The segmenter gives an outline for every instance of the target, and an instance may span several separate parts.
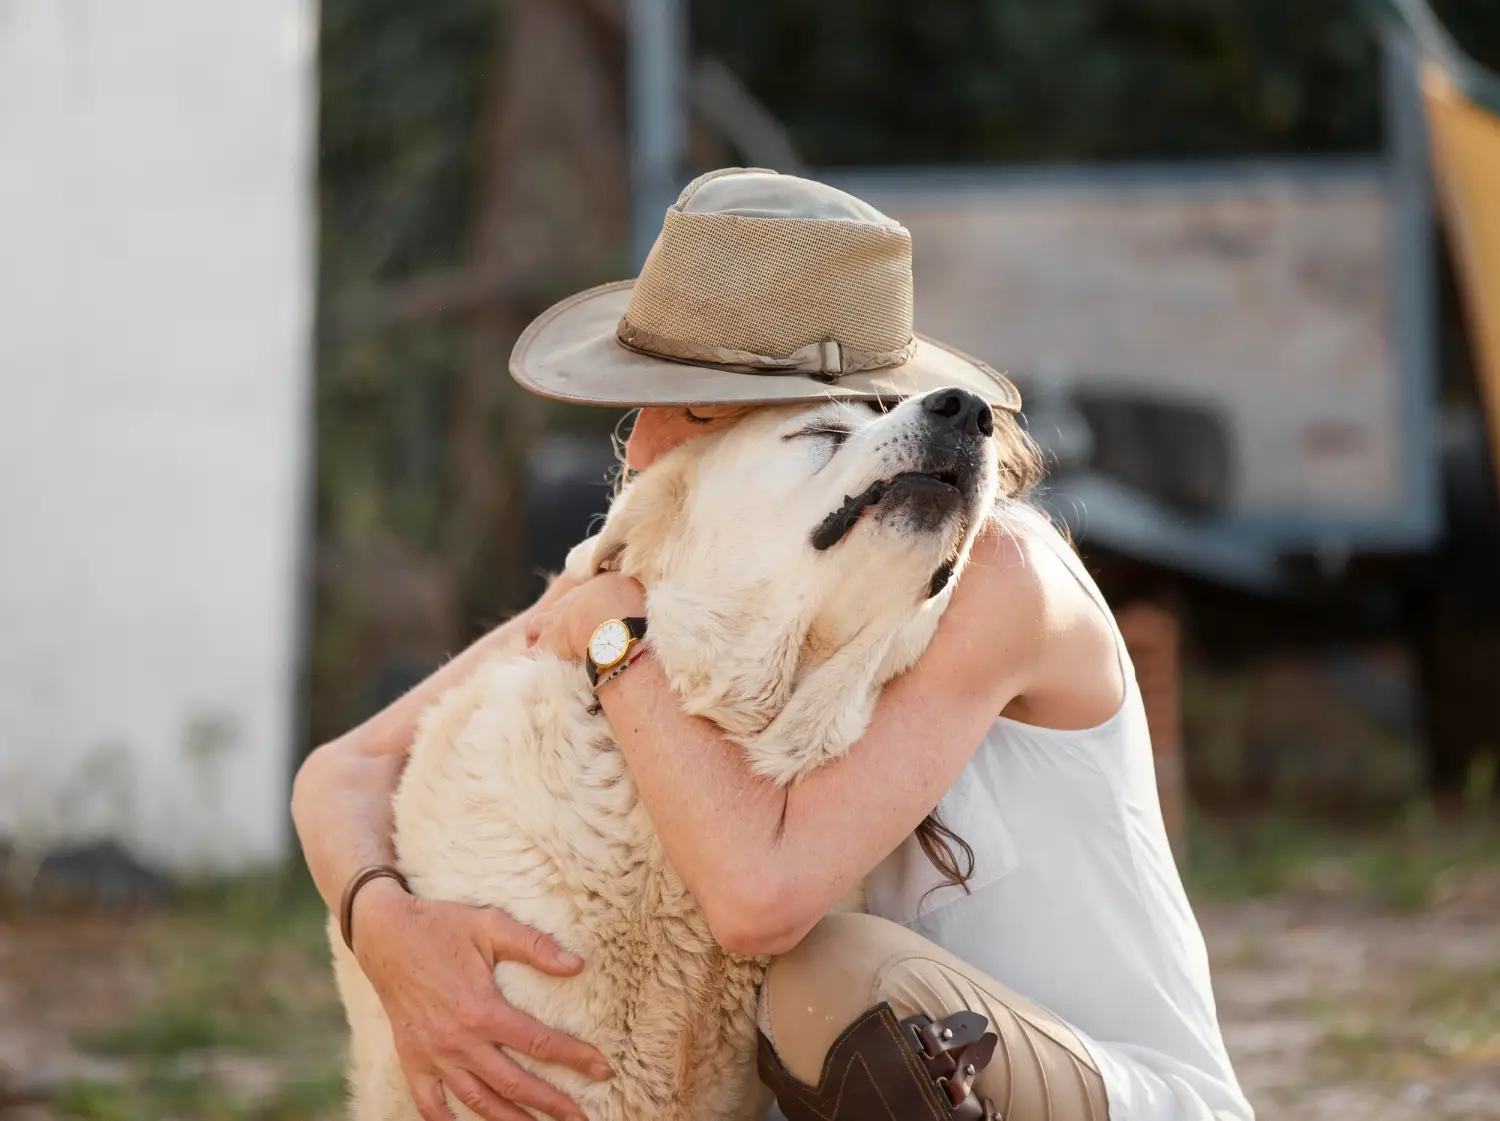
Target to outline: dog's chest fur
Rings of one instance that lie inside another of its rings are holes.
[[[521,923],[547,932],[587,962],[578,978],[550,978],[527,966],[501,962],[495,976],[510,1003],[541,1021],[598,1046],[616,1071],[610,1081],[596,1084],[560,1067],[547,1067],[544,1074],[599,1121],[678,1118],[699,1121],[735,1116],[754,1085],[754,1011],[763,963],[726,954],[716,946],[700,909],[666,859],[604,716],[589,712],[594,698],[580,667],[555,660],[494,657],[468,681],[444,697],[424,718],[393,807],[399,864],[418,895],[502,908]]]

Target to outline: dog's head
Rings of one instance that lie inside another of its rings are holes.
[[[973,394],[946,388],[883,410],[878,404],[827,403],[763,408],[666,454],[621,490],[598,537],[569,559],[575,573],[616,566],[648,589],[649,643],[689,711],[712,719],[745,746],[760,773],[788,782],[842,751],[862,734],[881,685],[913,664],[931,637],[976,535],[997,499],[997,459],[990,408]]]

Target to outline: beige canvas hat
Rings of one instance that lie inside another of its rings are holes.
[[[863,399],[898,398],[950,386],[971,390],[997,408],[1018,412],[1021,396],[1009,379],[978,360],[914,332],[910,233],[862,200],[828,185],[763,169],[730,168],[702,175],[687,186],[670,209],[638,279],[597,286],[554,305],[527,327],[511,353],[510,371],[519,384],[540,395],[577,403],[621,406],[783,403],[828,398]]]

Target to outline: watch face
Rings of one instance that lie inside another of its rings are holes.
[[[625,654],[630,638],[630,634],[624,623],[618,620],[612,620],[600,625],[590,641],[589,653],[597,667],[607,667],[618,661]]]

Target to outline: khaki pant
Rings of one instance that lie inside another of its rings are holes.
[[[993,1058],[976,1080],[976,1094],[992,1101],[1006,1121],[1107,1121],[1108,1111],[1103,1080],[1077,1036],[1051,1013],[902,926],[865,914],[835,914],[825,917],[795,949],[773,962],[762,991],[760,1023],[785,1067],[797,1079],[816,1086],[826,1053],[837,1037],[863,1010],[888,1001],[898,1020],[918,1013],[936,1019],[964,1009],[986,1016],[1000,1040]]]

